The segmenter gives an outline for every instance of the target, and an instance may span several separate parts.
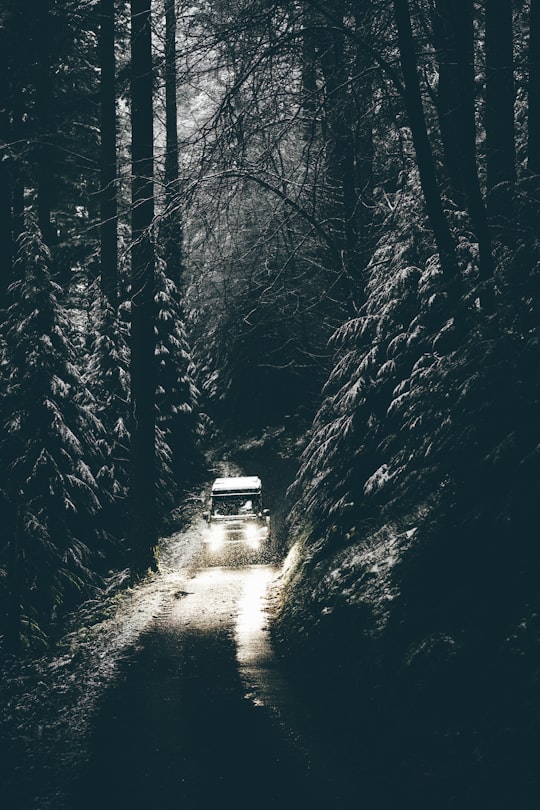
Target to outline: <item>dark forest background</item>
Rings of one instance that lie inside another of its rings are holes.
[[[0,485],[2,644],[6,651],[34,650],[55,636],[64,615],[95,591],[111,571],[129,567],[135,579],[156,566],[158,538],[183,494],[205,475],[204,452],[221,433],[240,437],[285,425],[304,447],[290,497],[292,538],[301,537],[313,585],[321,562],[370,545],[394,524],[407,539],[388,600],[396,598],[386,636],[370,659],[378,674],[363,670],[350,651],[377,635],[366,619],[366,593],[351,611],[332,610],[335,622],[314,631],[318,643],[333,644],[334,661],[348,661],[358,682],[370,685],[407,660],[400,688],[409,695],[411,671],[422,670],[424,723],[431,712],[426,690],[455,696],[446,709],[444,745],[460,749],[449,716],[472,710],[494,670],[521,702],[507,703],[497,726],[506,743],[538,733],[540,715],[533,697],[538,671],[531,654],[538,644],[538,520],[540,441],[540,1],[386,0],[186,2],[137,0],[3,0],[0,9]],[[368,575],[351,567],[351,583]],[[469,725],[471,751],[479,725]]]

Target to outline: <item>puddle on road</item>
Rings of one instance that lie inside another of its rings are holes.
[[[237,647],[237,659],[241,667],[246,667],[252,664],[259,664],[271,657],[271,649],[269,644],[268,633],[265,629],[267,623],[265,609],[268,588],[274,573],[273,568],[264,566],[251,569],[247,573],[238,605],[238,612],[235,629],[235,635]]]
[[[213,567],[200,570],[191,584],[194,594],[189,599],[176,601],[177,621],[185,627],[212,633],[217,628],[230,628],[231,639],[234,643],[237,666],[245,696],[253,705],[263,708],[281,724],[286,716],[289,724],[295,713],[295,700],[291,695],[290,687],[282,674],[271,643],[267,611],[268,591],[277,570],[273,565],[253,565],[244,567]]]
[[[235,629],[236,655],[241,679],[244,685],[246,697],[256,705],[263,706],[272,712],[280,714],[282,708],[291,704],[288,687],[276,667],[275,657],[271,642],[266,611],[269,586],[275,574],[275,569],[270,566],[257,566],[246,571],[242,592],[239,599]]]

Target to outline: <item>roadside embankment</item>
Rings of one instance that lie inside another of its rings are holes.
[[[335,743],[336,760],[358,776],[363,798],[381,810],[394,810],[397,806],[444,810],[478,808],[531,810],[539,805],[540,791],[536,765],[540,751],[540,710],[538,698],[540,623],[532,576],[493,534],[480,542],[472,531],[460,534],[427,521],[421,525],[384,526],[368,534],[344,539],[330,536],[307,547],[300,537],[289,552],[274,598],[274,638],[295,680],[295,673],[310,671],[310,678],[298,678],[315,713],[320,714]]]

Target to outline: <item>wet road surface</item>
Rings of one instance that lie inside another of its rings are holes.
[[[122,667],[118,682],[105,696],[94,728],[87,766],[81,780],[74,787],[71,804],[79,810],[157,808],[164,810],[205,810],[209,808],[282,808],[311,808],[346,807],[326,769],[322,749],[306,730],[310,724],[281,673],[271,645],[267,625],[266,598],[275,570],[269,565],[200,568],[174,588]]]

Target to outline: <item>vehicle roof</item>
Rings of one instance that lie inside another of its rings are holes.
[[[215,479],[212,488],[212,494],[242,493],[249,492],[260,492],[262,486],[261,479],[257,476],[238,476],[236,477],[224,477]]]

